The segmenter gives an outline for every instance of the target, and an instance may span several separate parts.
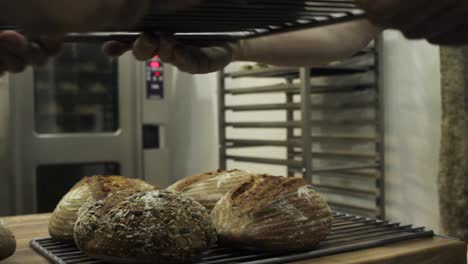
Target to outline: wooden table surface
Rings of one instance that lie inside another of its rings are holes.
[[[305,261],[295,262],[295,264],[399,264],[417,264],[421,263],[436,264],[467,264],[466,257],[466,244],[458,241],[435,237],[437,238],[422,239],[371,249],[347,253]],[[2,218],[7,224],[12,229],[16,236],[18,244],[18,249],[14,256],[1,263],[4,264],[25,264],[32,263],[36,264],[49,263],[46,259],[39,255],[29,247],[29,243],[32,238],[48,237],[47,229],[49,217],[48,213],[41,215],[34,215]]]

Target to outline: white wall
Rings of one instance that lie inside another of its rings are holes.
[[[170,120],[168,130],[168,140],[171,151],[171,178],[172,182],[190,175],[219,169],[218,154],[218,125],[217,92],[217,74],[199,75],[189,75],[172,68],[167,73],[170,87]],[[283,130],[272,129],[249,131],[228,129],[227,136],[231,138],[239,138],[276,139],[287,136]],[[230,154],[262,157],[279,158],[286,159],[286,153],[284,148],[251,148],[247,150],[235,150],[229,151]],[[237,168],[276,175],[286,175],[286,170],[284,166],[277,166],[263,165],[239,162],[228,162],[228,168]],[[242,113],[238,114],[228,113],[227,117],[231,120],[243,121],[274,120],[280,121],[286,118],[284,113],[274,115],[270,112]],[[227,97],[227,104],[236,104],[271,103],[284,100],[284,96],[270,95],[255,96],[249,95],[247,96]],[[229,87],[244,87],[254,85],[265,85],[272,82],[278,82],[278,80],[270,81],[266,80],[245,79],[228,83]],[[241,64],[232,64],[228,70],[240,69]]]
[[[389,31],[384,34],[383,78],[386,120],[386,160],[387,212],[390,219],[414,224],[427,226],[436,230],[440,230],[440,221],[437,184],[441,130],[441,82],[439,49],[422,41],[406,41],[400,33]]]
[[[217,97],[216,74],[202,75],[195,76],[183,73],[174,69],[170,69],[167,74],[170,87],[170,118],[168,130],[168,144],[171,149],[171,181],[173,182],[186,176],[202,172],[216,170],[218,167],[218,157],[217,146],[218,142],[217,125]]]
[[[226,131],[227,138],[236,139],[286,140],[287,136],[285,129],[274,129],[270,128],[256,129],[240,129],[228,128]],[[226,112],[226,121],[231,122],[283,122],[287,119],[285,111],[281,110],[280,111]],[[283,103],[287,102],[284,94],[272,93],[274,94],[256,94],[238,95],[234,96],[230,95],[226,95],[226,105],[245,105],[260,104]],[[285,147],[254,147],[252,148],[230,149],[226,150],[228,155],[267,158],[285,160],[287,159],[287,152]],[[259,173],[267,173],[273,175],[287,175],[287,167],[282,165],[259,164],[235,161],[230,160],[227,164],[227,168],[236,168]],[[282,78],[242,78],[238,79],[227,79],[226,84],[228,88],[241,88],[281,84],[287,82]],[[225,71],[231,72],[240,70],[244,63],[232,63]]]

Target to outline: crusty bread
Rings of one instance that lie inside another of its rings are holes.
[[[60,240],[73,240],[73,227],[77,218],[77,213],[80,207],[87,201],[94,202],[104,198],[110,193],[126,189],[138,191],[151,190],[157,189],[158,188],[141,180],[135,179],[131,179],[120,176],[94,176],[92,177],[85,177],[72,188],[61,200],[52,214],[49,224],[49,234],[54,238]]]
[[[76,245],[84,252],[90,256],[105,261],[120,263],[190,263],[197,254],[213,245],[217,240],[216,232],[207,210],[192,198],[168,191],[156,191],[132,193],[127,191],[112,194],[97,202],[83,206],[80,210],[78,219],[74,228]]]
[[[191,176],[177,182],[168,188],[166,189],[168,190],[182,193],[193,198],[204,206],[210,211],[211,211],[217,202],[228,192],[245,182],[253,178],[255,174],[240,170],[233,170],[225,171],[219,170],[219,171],[207,173]]]
[[[243,184],[225,195],[216,205],[211,214],[213,222],[218,232],[220,243],[226,246],[240,247],[246,249],[268,251],[296,251],[309,249],[325,239],[331,230],[332,222],[331,210],[327,204],[303,179],[278,177],[264,175],[255,178]]]
[[[0,221],[0,261],[1,261],[13,255],[16,250],[16,242],[15,237],[11,231]]]

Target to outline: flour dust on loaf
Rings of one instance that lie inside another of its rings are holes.
[[[128,178],[120,176],[94,176],[92,177],[85,177],[72,188],[61,200],[54,211],[49,222],[49,234],[54,238],[60,240],[73,240],[73,228],[78,216],[77,213],[83,204],[87,202],[94,202],[104,198],[111,193],[122,190],[132,190],[136,191],[153,190],[158,188],[141,180]]]
[[[110,195],[106,198],[92,204],[90,203],[80,209],[79,216],[74,228],[75,242],[80,249],[88,255],[101,260],[117,263],[153,263],[157,264],[190,263],[196,255],[214,245],[217,241],[217,235],[207,210],[192,198],[168,191],[155,191],[131,193],[122,191]]]
[[[253,250],[272,251],[296,251],[309,249],[317,245],[327,237],[331,230],[333,220],[331,210],[327,204],[313,188],[306,183],[303,179],[295,178],[276,177],[267,175],[262,175],[243,184],[225,195],[216,205],[211,214],[213,222],[217,230],[220,241],[223,245]]]
[[[255,177],[255,174],[240,170],[230,170],[226,171],[220,170],[219,171],[201,174],[188,177],[174,184],[167,189],[171,191],[182,193],[193,198],[204,206],[210,211],[211,211],[217,202],[228,192],[245,182]]]

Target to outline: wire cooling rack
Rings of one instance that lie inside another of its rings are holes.
[[[249,264],[272,264],[285,263],[304,260],[382,246],[414,239],[434,236],[434,232],[423,228],[416,228],[410,225],[401,225],[398,223],[394,223],[340,213],[334,213],[334,221],[332,231],[328,238],[317,247],[308,252],[290,253],[286,254],[278,253],[263,253],[248,251],[241,251],[228,248],[218,247],[207,251],[200,255],[194,263],[201,264],[240,263]],[[84,254],[72,243],[66,243],[49,238],[33,239],[30,246],[54,264],[100,264],[104,262],[89,257]]]

